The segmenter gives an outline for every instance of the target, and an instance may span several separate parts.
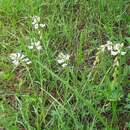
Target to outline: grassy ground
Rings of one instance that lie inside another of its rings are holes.
[[[73,130],[130,130],[130,62],[128,45],[130,45],[130,0],[0,0],[0,129],[5,130]],[[123,50],[127,52],[125,56],[118,55],[112,57],[108,51],[102,52],[98,49],[102,45],[106,44],[108,40],[112,41],[114,45],[117,42],[124,43]],[[22,64],[15,68],[10,59],[9,55],[12,53],[21,51],[28,56],[32,63],[30,65]],[[63,67],[57,63],[57,57],[60,52],[71,55],[67,65],[69,66]],[[29,50],[27,47],[33,38],[40,40],[43,48],[40,52],[33,50]],[[32,16],[38,16],[41,18],[41,22],[46,24],[45,28],[35,30],[32,26]],[[115,64],[116,59],[119,63],[119,65]]]

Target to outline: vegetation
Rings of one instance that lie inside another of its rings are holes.
[[[130,0],[0,0],[0,129],[3,130],[130,130],[130,44]]]

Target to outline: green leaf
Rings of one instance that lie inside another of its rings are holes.
[[[126,37],[127,42],[130,44],[130,37]]]

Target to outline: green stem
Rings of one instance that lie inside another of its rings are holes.
[[[117,103],[118,102],[114,101],[112,103],[112,123],[111,124],[115,127],[117,124]]]

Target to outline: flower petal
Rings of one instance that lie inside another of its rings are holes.
[[[30,50],[34,48],[32,45],[30,46],[27,47],[30,49]]]
[[[111,54],[112,56],[116,56],[119,52],[120,51],[113,51],[112,49]]]
[[[36,23],[33,27],[35,28],[33,29],[38,29],[39,27],[38,23],[37,25]]]
[[[60,64],[64,63],[64,59],[59,59],[56,61]]]
[[[42,28],[46,27],[46,24],[40,24],[38,25]]]
[[[16,66],[18,66],[20,64],[18,60],[13,60],[12,63]]]
[[[62,65],[63,68],[67,66],[67,63],[65,63],[63,64]]]
[[[42,48],[42,46],[37,46],[36,48],[37,50],[41,50]]]

